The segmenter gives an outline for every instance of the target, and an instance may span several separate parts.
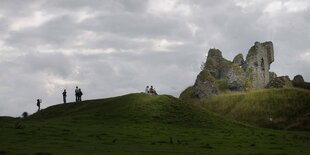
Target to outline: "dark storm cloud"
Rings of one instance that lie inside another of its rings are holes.
[[[143,91],[146,85],[154,85],[159,92],[177,96],[186,87],[193,84],[202,62],[209,48],[219,48],[223,53],[224,57],[231,59],[238,53],[246,54],[255,41],[273,41],[275,50],[275,60],[270,69],[281,75],[288,75],[292,78],[296,74],[303,74],[306,80],[310,81],[310,73],[307,68],[310,64],[310,49],[309,44],[310,36],[309,11],[310,3],[305,0],[272,0],[243,0],[223,1],[199,0],[195,1],[181,0],[163,0],[159,1],[135,0],[108,0],[104,1],[94,0],[71,0],[35,1],[3,0],[0,6],[0,97],[4,100],[0,104],[0,115],[19,115],[24,111],[32,112],[36,111],[35,102],[36,98],[43,98],[43,108],[53,104],[61,103],[61,91],[66,88],[68,92],[68,100],[72,101],[74,97],[73,91],[76,85],[80,86],[83,90],[85,99],[109,97],[129,93]]]

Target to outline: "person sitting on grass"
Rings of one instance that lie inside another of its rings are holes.
[[[153,95],[158,95],[154,87],[153,90]]]
[[[147,94],[151,93],[149,91],[149,86],[146,86],[145,91],[146,95]]]
[[[153,95],[157,95],[157,93],[154,87],[152,86],[151,86],[149,91],[151,95],[152,94]]]

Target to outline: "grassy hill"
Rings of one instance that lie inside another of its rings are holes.
[[[0,117],[0,154],[100,154],[104,153],[117,154],[123,153],[130,154],[241,154],[310,154],[310,132],[282,131],[252,127],[238,122],[227,120],[208,111],[199,104],[186,103],[174,97],[165,95],[155,96],[140,93],[111,98],[86,101],[78,103],[71,103],[52,106],[41,111],[25,119],[5,117]]]
[[[271,89],[259,90],[243,93],[231,93],[223,94],[209,98],[209,99],[202,101],[202,106],[207,109],[227,118],[232,119],[262,127],[290,130],[301,130],[310,131],[310,91],[301,89],[291,88],[284,89]]]

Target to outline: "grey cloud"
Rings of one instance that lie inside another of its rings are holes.
[[[143,13],[145,11],[148,4],[148,0],[117,0],[117,4],[118,2],[122,7],[125,10],[131,12]]]
[[[66,45],[66,43],[70,43],[79,33],[79,29],[78,31],[74,26],[73,28],[73,22],[71,18],[67,16],[61,16],[43,25],[38,28],[28,28],[15,32],[11,32],[9,37],[6,39],[6,43],[9,45],[17,47],[26,48],[31,47],[29,48],[35,47],[39,45],[44,45],[46,44],[54,46],[56,48],[62,47]]]
[[[52,74],[58,75],[63,77],[67,77],[71,74],[72,74],[73,69],[73,65],[74,65],[71,58],[60,53],[31,53],[24,56],[20,59],[18,60],[18,64],[22,66],[23,70],[28,72],[32,74],[43,72],[46,72]]]
[[[21,4],[21,1],[17,0],[12,0],[8,1],[4,0],[2,1],[1,2],[1,7],[0,5],[1,10],[0,13],[6,14],[6,15],[14,17],[18,17],[27,15],[32,12],[29,11],[29,10],[33,4],[37,3],[33,1],[30,1],[30,3],[25,3]]]
[[[164,17],[153,16],[148,14],[143,14],[139,16],[135,14],[117,13],[111,13],[111,14],[99,16],[99,17],[88,20],[86,24],[85,23],[86,27],[90,27],[99,31],[115,33],[119,35],[123,35],[129,37],[147,37],[158,38],[162,37],[171,38],[178,36],[183,35],[184,32],[187,33],[186,37],[189,37],[189,31],[183,31],[185,26],[183,21],[176,18],[169,19],[165,19]]]

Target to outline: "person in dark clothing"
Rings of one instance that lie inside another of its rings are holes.
[[[40,105],[41,101],[42,100],[38,99],[37,100],[38,111],[40,111]]]
[[[150,94],[155,95],[157,95],[157,93],[154,87],[152,85],[150,88]]]
[[[153,90],[153,95],[158,95],[154,87]]]
[[[75,91],[76,103],[78,100],[78,96],[79,90],[77,85]]]
[[[65,88],[62,94],[63,96],[63,102],[66,103],[66,99],[67,95],[66,89]]]
[[[153,94],[154,89],[152,85],[149,90],[149,93],[152,94]]]
[[[78,101],[82,101],[81,96],[82,98],[83,93],[82,93],[81,89],[79,89],[77,94],[78,96]]]

